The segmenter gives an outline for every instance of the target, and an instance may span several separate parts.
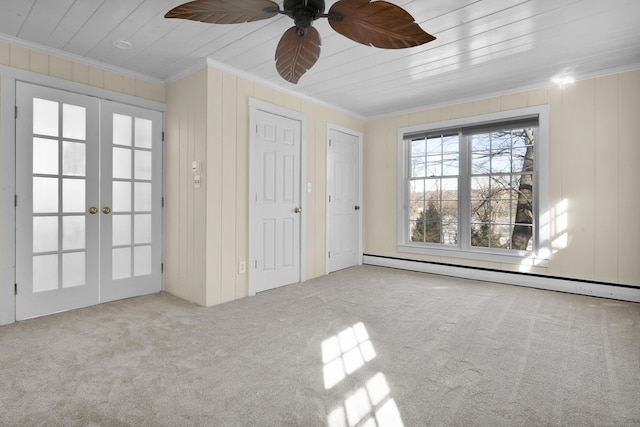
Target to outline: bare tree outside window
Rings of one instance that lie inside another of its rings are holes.
[[[532,129],[523,129],[524,135],[528,143],[526,147],[524,161],[523,159],[522,173],[518,190],[518,199],[516,213],[516,220],[512,235],[512,246],[514,249],[527,250],[533,234],[533,220],[534,216],[533,205],[533,183],[534,161],[534,137]]]
[[[490,132],[472,136],[471,147],[472,152],[471,201],[471,245],[477,247],[522,250],[532,249],[533,223],[533,183],[534,161],[534,128]]]

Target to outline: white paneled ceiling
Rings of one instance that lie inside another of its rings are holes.
[[[0,32],[10,41],[21,40],[92,61],[97,61],[164,81],[169,81],[211,60],[242,75],[299,93],[365,117],[372,117],[546,84],[555,76],[566,74],[581,77],[636,67],[640,65],[640,0],[391,0],[412,14],[424,30],[437,37],[435,41],[419,47],[400,50],[383,50],[358,44],[334,32],[324,18],[313,23],[322,36],[322,53],[316,65],[295,85],[284,81],[276,71],[273,58],[280,36],[294,23],[283,14],[269,20],[233,25],[218,25],[162,18],[167,11],[185,1],[179,0],[0,0]],[[134,46],[129,51],[114,48],[114,40],[126,40]],[[336,1],[326,1],[327,10]]]

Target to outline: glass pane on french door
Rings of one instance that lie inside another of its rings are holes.
[[[17,82],[16,91],[18,114],[16,121],[16,191],[18,198],[16,209],[16,279],[19,288],[16,297],[16,316],[17,320],[95,304],[99,301],[99,280],[98,276],[99,238],[98,216],[88,213],[88,206],[98,205],[99,100],[89,97]]]

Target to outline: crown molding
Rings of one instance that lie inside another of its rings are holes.
[[[366,120],[375,120],[400,116],[410,114],[423,112],[424,111],[438,108],[449,107],[464,103],[497,97],[532,90],[548,87],[559,86],[548,79],[544,82],[543,80],[527,85],[498,91],[488,92],[482,94],[465,97],[453,98],[443,102],[428,104],[408,109],[399,110],[386,113],[367,116]],[[575,84],[581,81],[640,69],[640,62],[629,64],[621,65],[587,73],[570,73],[575,79],[574,83],[569,84]]]
[[[172,83],[190,75],[204,68],[208,67],[208,62],[206,58],[202,58],[202,59],[195,61],[192,65],[180,68],[180,70],[175,73],[164,79],[164,83],[168,85]]]
[[[4,34],[0,33],[0,40],[11,44],[49,55],[65,59],[116,73],[137,79],[157,84],[165,85],[165,81],[161,79],[140,73],[135,72],[125,68],[115,66],[74,54],[57,49],[35,43],[20,39]]]
[[[363,121],[368,120],[365,116],[335,105],[330,104],[312,97],[267,80],[259,78],[249,73],[242,71],[210,58],[206,58],[206,65],[224,72],[227,72],[236,76],[265,86],[301,99],[330,109],[334,111],[346,114]]]

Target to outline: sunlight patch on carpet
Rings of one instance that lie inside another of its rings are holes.
[[[328,416],[328,426],[331,427],[401,427],[404,425],[398,408],[394,400],[390,395],[390,389],[384,374],[378,373],[367,381],[365,386],[360,387],[355,391],[347,395],[344,403],[336,407]]]
[[[399,410],[394,400],[390,395],[390,388],[383,373],[379,372],[354,391],[347,394],[343,402],[330,412],[327,421],[329,427],[402,427],[403,423]],[[323,341],[321,346],[325,389],[328,391],[376,357],[376,353],[365,326],[360,322]]]
[[[349,375],[356,371],[374,358],[376,354],[366,329],[362,323],[357,323],[322,342],[322,353],[325,389],[329,390]]]

